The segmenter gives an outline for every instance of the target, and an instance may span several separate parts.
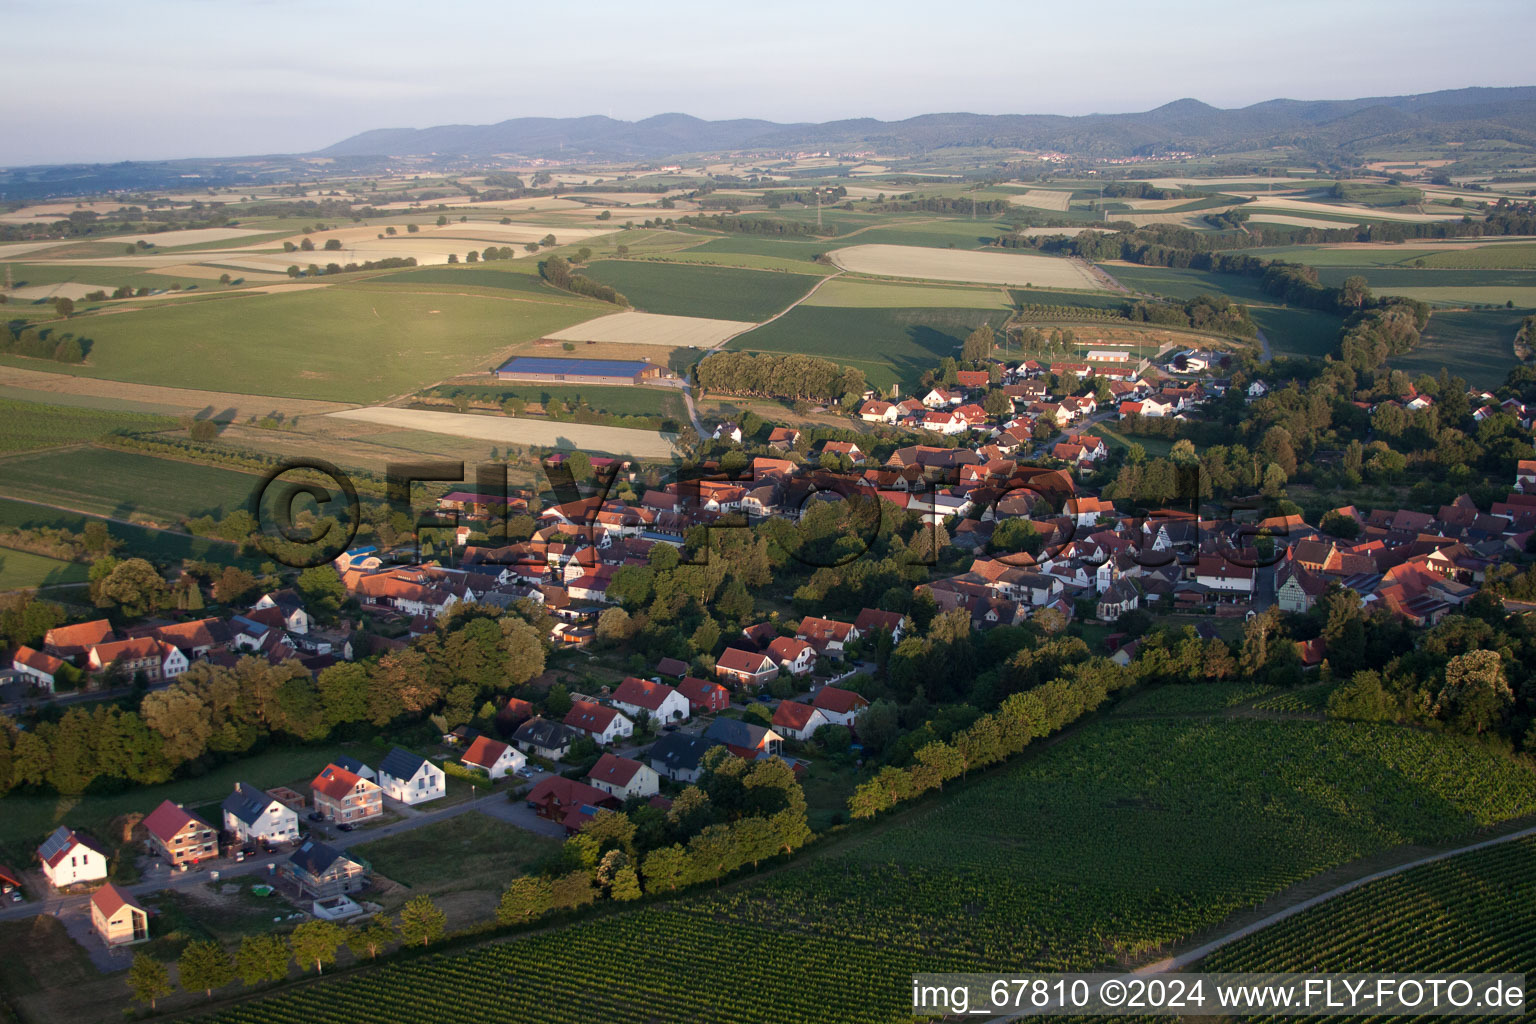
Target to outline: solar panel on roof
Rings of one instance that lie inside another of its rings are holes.
[[[498,372],[541,374],[570,374],[612,376],[635,376],[644,371],[652,368],[652,364],[642,361],[597,360],[551,357],[524,357],[513,357],[500,367]]]
[[[61,825],[42,845],[38,851],[43,860],[49,860],[61,850],[67,847],[72,839],[72,831]]]

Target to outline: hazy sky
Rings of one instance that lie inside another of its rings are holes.
[[[1027,0],[926,2],[722,4],[588,1],[572,4],[468,0],[437,4],[388,0],[145,0],[131,5],[77,0],[0,0],[8,52],[1,63],[0,164],[305,152],[371,128],[491,123],[513,117],[605,114],[628,120],[676,110],[707,118],[758,117],[782,121],[820,121],[863,115],[892,120],[933,111],[1071,114],[1144,110],[1187,95],[1227,108],[1274,98],[1322,99],[1426,92],[1445,88],[1536,84],[1530,61],[1536,6],[1531,0],[1292,0],[1282,5],[1174,0],[1077,4]]]

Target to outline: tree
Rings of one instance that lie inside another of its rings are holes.
[[[228,954],[217,941],[195,941],[188,944],[178,961],[178,973],[181,986],[186,991],[203,990],[210,999],[213,990],[229,984],[235,978],[235,968]]]
[[[899,709],[894,702],[882,699],[875,701],[858,713],[855,722],[855,731],[865,746],[873,751],[878,752],[894,741],[899,733]]]
[[[1433,711],[1438,716],[1452,720],[1464,728],[1470,728],[1478,734],[1500,721],[1514,697],[1506,678],[1501,658],[1496,651],[1477,649],[1451,658],[1445,667],[1444,682],[1434,702]]]
[[[105,578],[97,582],[92,588],[92,595],[99,606],[120,606],[126,615],[137,617],[156,611],[165,606],[169,590],[164,580],[152,564],[141,558],[128,558],[116,564]]]
[[[127,975],[127,983],[134,997],[138,1002],[147,1004],[154,1010],[158,999],[170,994],[173,990],[167,969],[164,964],[146,952],[136,952]]]
[[[553,909],[573,909],[592,904],[597,899],[597,893],[590,870],[581,869],[559,876],[553,880],[551,892],[551,904]]]
[[[235,971],[244,985],[252,987],[266,981],[279,981],[287,976],[290,957],[290,950],[281,936],[274,934],[245,935],[235,957]]]
[[[424,946],[441,939],[445,933],[446,916],[425,893],[412,898],[402,907],[397,920],[397,928],[402,939],[407,944],[416,944],[418,940]]]
[[[512,924],[538,917],[548,912],[552,905],[553,893],[550,880],[544,877],[524,875],[514,879],[503,893],[497,909],[497,921],[502,924]]]
[[[307,609],[324,621],[332,621],[348,595],[339,575],[333,565],[327,563],[302,570],[297,580],[296,587],[304,599]]]
[[[642,864],[642,873],[646,883],[646,888],[652,891],[674,891],[684,881],[687,865],[687,853],[681,845],[673,845],[656,849],[646,856]]]
[[[408,233],[418,233],[420,229],[418,224],[411,223],[406,225]]]
[[[353,955],[360,958],[365,955],[373,960],[396,939],[396,935],[388,917],[382,914],[374,914],[368,923],[348,929],[346,936],[346,944]]]
[[[604,610],[599,616],[596,628],[597,639],[614,643],[619,643],[634,635],[634,628],[629,613],[621,607],[613,606]]]
[[[342,928],[331,921],[312,920],[298,925],[289,938],[289,945],[295,960],[301,965],[313,964],[318,974],[323,972],[323,965],[335,963],[337,951],[345,939]]]
[[[503,667],[503,686],[520,686],[542,673],[545,667],[544,637],[532,625],[515,615],[508,615],[501,619]]]
[[[58,316],[67,318],[75,313],[75,305],[72,299],[61,295],[54,300],[54,307]]]
[[[975,363],[984,361],[991,355],[995,342],[994,332],[990,324],[982,324],[967,335],[962,347],[962,359],[967,362]]]

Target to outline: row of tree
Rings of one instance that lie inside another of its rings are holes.
[[[539,263],[540,275],[550,284],[562,290],[623,306],[629,306],[627,298],[613,288],[576,272],[568,261],[557,255],[552,255]]]
[[[729,394],[759,396],[782,399],[804,399],[821,402],[838,402],[850,395],[861,396],[867,386],[863,370],[809,355],[723,351],[714,353],[696,365],[694,372],[697,384],[702,388]]]

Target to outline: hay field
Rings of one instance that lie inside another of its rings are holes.
[[[1287,184],[1296,187],[1310,187],[1316,180],[1310,180],[1290,177],[1232,176],[1203,178],[1189,177],[1167,177],[1146,179],[1148,185],[1159,188],[1182,187],[1189,186],[1196,187],[1238,184]]]
[[[96,240],[103,241],[121,241],[125,244],[142,240],[161,248],[206,244],[212,242],[221,242],[271,233],[259,228],[234,227],[230,228],[208,228],[182,229],[151,233],[129,234]]]
[[[985,309],[1012,306],[1010,298],[1004,290],[996,288],[964,288],[936,285],[879,282],[844,278],[836,278],[827,282],[802,304],[808,306],[853,308],[893,308],[908,307]]]
[[[136,410],[145,408],[226,418],[246,418],[276,412],[288,416],[314,415],[346,408],[344,403],[271,397],[106,380],[38,370],[10,365],[0,365],[0,387],[17,389],[41,400],[60,401],[59,395],[89,399],[92,407]]]
[[[1097,281],[1081,266],[1064,258],[1027,254],[982,252],[929,248],[913,246],[872,244],[839,249],[829,254],[837,265],[850,272],[879,276],[952,281],[965,281],[1004,285],[1030,285],[1075,289],[1100,290]]]
[[[1109,211],[1108,216],[1111,221],[1129,222],[1139,227],[1158,224],[1170,224],[1196,228],[1207,227],[1204,216],[1224,212],[1234,207],[1228,206],[1219,206],[1197,211],[1154,213],[1145,213]]]
[[[545,335],[551,341],[590,342],[677,347],[713,348],[737,334],[757,326],[754,322],[654,314],[630,311],[600,317]]]
[[[12,298],[32,301],[62,297],[74,300],[83,300],[87,294],[103,290],[104,285],[67,281],[61,282],[35,285],[16,288],[9,292],[3,293]]]
[[[74,240],[66,239],[47,240],[0,244],[0,260],[8,260],[41,250],[75,244]]]
[[[1345,226],[1339,221],[1327,220],[1260,211],[1249,216],[1250,221],[1256,223],[1267,223],[1288,226],[1328,229],[1333,229]]]
[[[371,407],[331,413],[332,418],[373,423],[410,430],[418,430],[501,443],[544,446],[647,458],[668,458],[673,454],[672,436],[659,432],[586,424],[382,407]]]
[[[1064,212],[1070,207],[1071,191],[1064,191],[1040,189],[1030,189],[1023,194],[1007,196],[1011,204],[1040,209]]]
[[[1243,207],[1252,214],[1261,210],[1304,215],[1308,213],[1327,214],[1345,217],[1401,221],[1419,223],[1461,219],[1463,213],[1447,214],[1429,214],[1405,212],[1383,208],[1370,208],[1326,202],[1313,202],[1295,199],[1261,197],[1255,205]]]

